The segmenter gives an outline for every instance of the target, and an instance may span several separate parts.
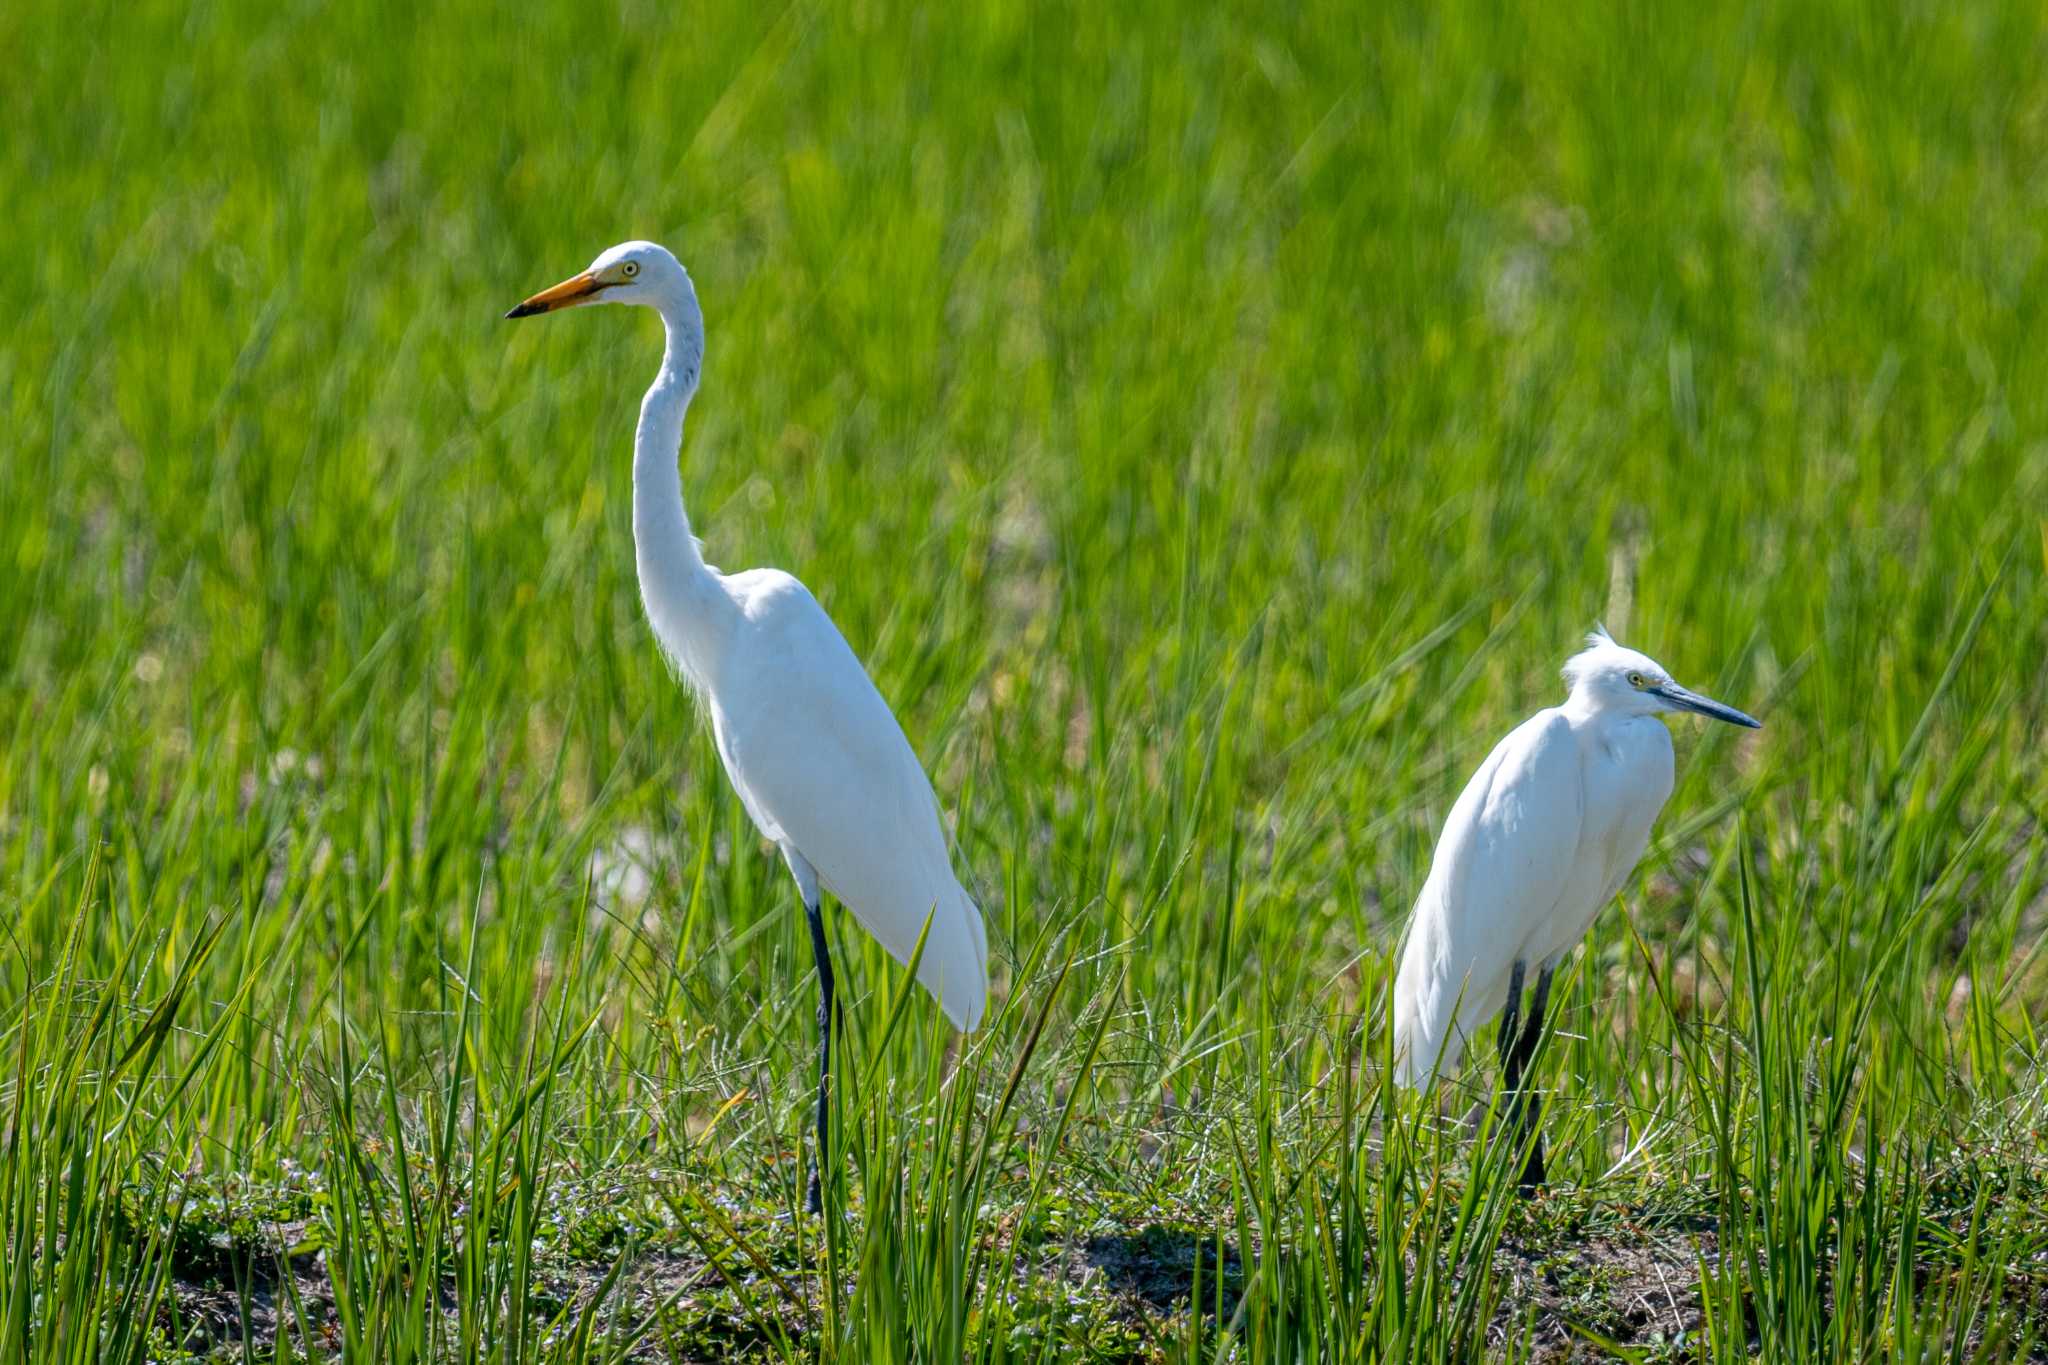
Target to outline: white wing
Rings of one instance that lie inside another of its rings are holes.
[[[815,869],[824,885],[899,962],[908,962],[929,915],[931,923],[917,977],[959,1028],[972,1030],[981,1020],[987,996],[987,949],[981,913],[955,877],[930,782],[897,722],[834,624],[800,581],[778,571],[753,571],[724,579],[744,616],[730,651],[708,688],[719,751],[749,813],[767,837],[794,849]]]
[[[1583,781],[1577,745],[1569,724],[1559,712],[1550,709],[1526,721],[1497,745],[1456,802],[1444,827],[1412,919],[1395,992],[1395,1048],[1399,1080],[1410,1086],[1425,1083],[1435,1067],[1447,1075],[1457,1063],[1467,1036],[1502,1008],[1513,963],[1552,915],[1575,879],[1583,817]]]

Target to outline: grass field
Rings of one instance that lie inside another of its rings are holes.
[[[2048,765],[2048,16],[2027,4],[1493,7],[832,5],[55,4],[1,6],[0,431],[0,1355],[7,1359],[1122,1361],[2048,1359]],[[639,612],[628,511],[630,431],[660,349],[653,319],[624,309],[504,324],[505,307],[637,235],[674,247],[705,300],[711,351],[683,448],[684,486],[712,562],[799,573],[854,643],[932,773],[994,949],[992,1022],[962,1041],[878,948],[833,911],[848,1023],[837,1102],[845,1168],[823,1220],[801,1217],[814,1010],[807,938],[786,872],[749,825]],[[1447,805],[1497,735],[1561,693],[1556,668],[1596,619],[1767,729],[1676,725],[1680,778],[1649,855],[1568,969],[1544,1058],[1555,1184],[1524,1205],[1508,1164],[1383,1083],[1390,962]]]

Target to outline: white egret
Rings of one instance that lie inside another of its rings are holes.
[[[1600,628],[1563,668],[1569,698],[1522,723],[1495,747],[1464,789],[1445,822],[1426,881],[1413,911],[1394,993],[1396,1078],[1418,1087],[1455,1067],[1469,1034],[1502,1009],[1498,1041],[1511,1126],[1519,1116],[1529,1155],[1520,1182],[1525,1193],[1543,1183],[1544,1161],[1536,1101],[1523,1105],[1522,1080],[1542,1030],[1553,971],[1632,871],[1646,846],[1651,826],[1673,788],[1673,745],[1659,713],[1688,711],[1749,728],[1761,728],[1751,716],[1683,688],[1653,659],[1616,643]],[[1537,972],[1528,1019],[1517,1025],[1525,975],[1532,965]]]
[[[683,506],[678,463],[684,415],[698,387],[705,342],[703,318],[691,277],[676,258],[659,244],[635,240],[607,249],[584,271],[529,298],[505,314],[514,319],[599,302],[653,308],[665,327],[666,345],[659,369],[643,400],[633,450],[633,524],[641,600],[661,648],[708,707],[718,754],[752,821],[780,850],[797,885],[807,917],[819,984],[817,1130],[819,1166],[826,1148],[835,985],[821,910],[820,888],[831,892],[898,961],[908,963],[930,918],[918,978],[958,1029],[973,1030],[983,1017],[988,985],[985,930],[979,909],[956,877],[930,781],[892,713],[834,624],[801,581],[770,568],[725,574],[704,562]],[[806,1193],[811,1212],[820,1209],[819,1169],[814,1166]]]

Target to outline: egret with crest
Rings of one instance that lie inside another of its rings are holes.
[[[1543,1027],[1554,970],[1635,868],[1674,782],[1673,744],[1661,714],[1685,711],[1748,728],[1761,728],[1753,717],[1680,686],[1662,666],[1597,629],[1562,671],[1570,692],[1563,705],[1540,711],[1501,740],[1468,783],[1446,820],[1407,932],[1394,998],[1395,1060],[1399,1082],[1417,1088],[1454,1069],[1470,1034],[1500,1010],[1499,1044],[1508,1121],[1529,1151],[1518,1183],[1525,1194],[1542,1184],[1545,1172],[1538,1100],[1524,1095],[1526,1073]],[[1536,974],[1527,1017],[1519,1015],[1525,980],[1532,967]]]
[[[667,248],[637,240],[606,249],[584,271],[525,300],[505,315],[517,319],[592,304],[625,304],[653,309],[664,325],[667,346],[642,403],[634,445],[632,517],[641,600],[661,649],[708,709],[718,754],[753,823],[779,849],[800,892],[819,978],[817,1156],[806,1191],[809,1210],[821,1209],[819,1174],[827,1147],[835,981],[822,916],[821,891],[830,891],[897,961],[908,964],[924,936],[916,977],[960,1030],[973,1030],[983,1017],[988,987],[986,938],[981,913],[956,876],[930,781],[894,716],[835,625],[801,581],[776,569],[725,573],[704,562],[682,501],[679,458],[684,415],[699,385],[706,344],[703,317],[690,275]]]

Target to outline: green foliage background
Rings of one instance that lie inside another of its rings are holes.
[[[803,576],[865,660],[932,771],[996,943],[999,1022],[961,1046],[921,999],[885,1028],[900,972],[843,924],[855,1056],[876,1059],[870,1092],[844,1095],[853,1215],[823,1283],[802,1233],[784,1269],[804,1310],[731,1309],[759,1350],[952,1359],[1075,1349],[1044,1284],[1009,1297],[985,1258],[1094,1226],[1055,1192],[1093,1190],[1103,1226],[1185,1225],[1243,1254],[1242,1306],[1128,1347],[1151,1358],[1507,1351],[1487,1257],[1513,1220],[1494,1169],[1426,1139],[1425,1107],[1378,1092],[1379,993],[1443,812],[1494,736],[1559,693],[1555,667],[1594,620],[1768,723],[1755,739],[1679,725],[1680,782],[1642,872],[1581,954],[1546,1061],[1559,1181],[1598,1208],[1659,1199],[1713,1210],[1719,1256],[1697,1260],[1701,1355],[1913,1355],[1916,1331],[2008,1350],[2039,1328],[2041,1073],[2048,532],[2048,23],[2029,4],[1543,7],[827,5],[26,4],[2,9],[0,359],[0,1007],[9,1260],[0,1329],[123,1351],[112,1309],[175,1258],[145,1234],[152,1200],[233,1179],[306,1198],[311,1233],[361,1286],[342,1344],[377,1353],[524,1352],[525,1289],[460,1291],[453,1320],[407,1296],[457,1261],[527,1287],[512,1235],[478,1209],[479,1162],[519,1151],[512,1229],[546,1222],[549,1191],[616,1186],[634,1238],[682,1237],[695,1197],[737,1200],[731,1261],[800,1184],[811,989],[802,918],[639,615],[627,518],[629,431],[656,354],[653,319],[612,310],[512,325],[498,315],[617,239],[659,238],[692,268],[711,341],[681,460],[709,558]],[[1918,1220],[1934,1188],[1963,1211],[1933,1235]],[[1433,1280],[1414,1237],[1454,1227]],[[81,1281],[87,1247],[122,1274]]]

